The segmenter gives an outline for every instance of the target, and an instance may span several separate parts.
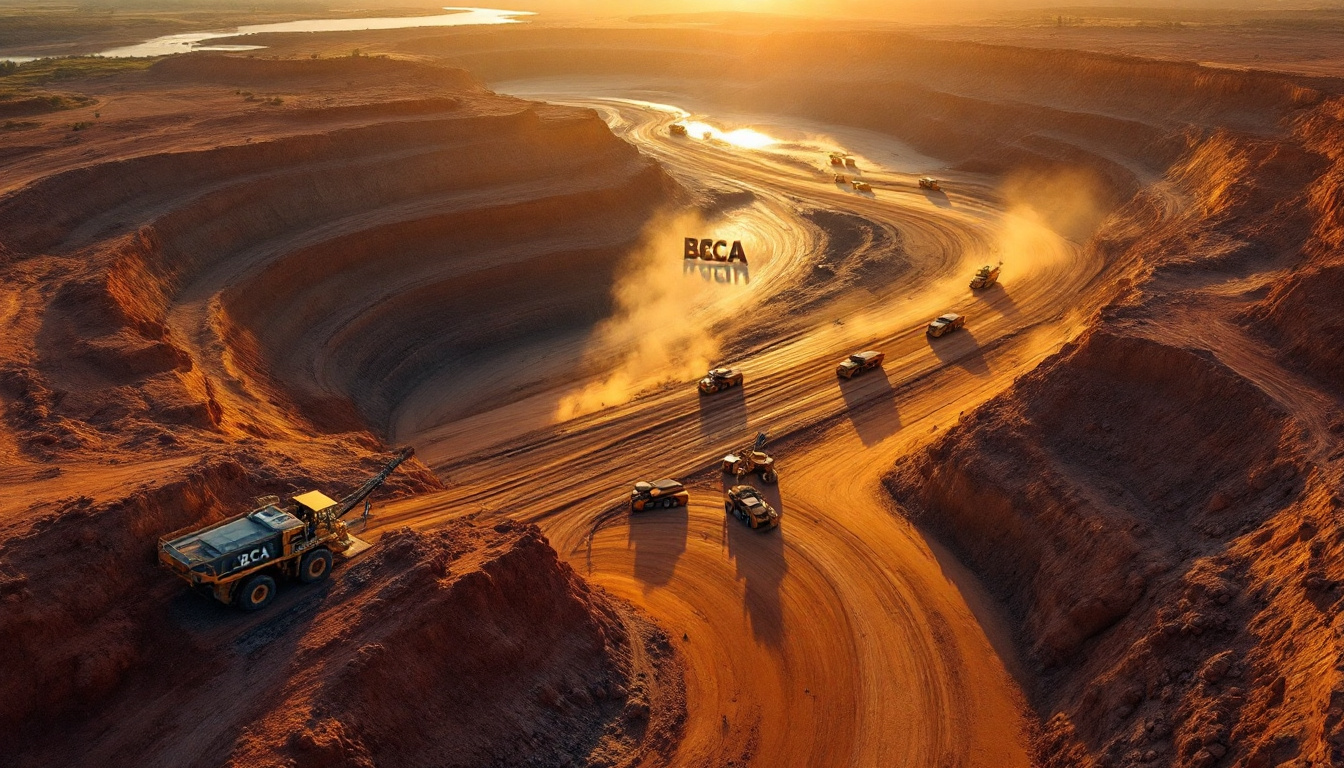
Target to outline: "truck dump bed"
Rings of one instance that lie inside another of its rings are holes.
[[[281,553],[281,535],[283,531],[301,527],[305,524],[295,516],[270,505],[249,513],[162,543],[162,549],[185,570],[212,574],[218,576],[273,558]]]

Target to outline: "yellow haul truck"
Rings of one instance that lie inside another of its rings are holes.
[[[185,529],[170,534],[159,541],[159,562],[198,591],[245,610],[257,610],[266,606],[275,596],[278,580],[286,577],[312,584],[328,577],[335,553],[348,557],[369,548],[369,544],[350,534],[342,518],[373,493],[400,464],[414,454],[413,449],[405,448],[372,478],[338,502],[315,490],[291,497],[285,504],[276,496],[258,498],[258,509],[197,530]]]

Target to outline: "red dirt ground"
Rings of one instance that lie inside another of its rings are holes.
[[[1344,763],[1339,604],[1344,598],[1340,417],[1344,82],[1117,55],[857,33],[843,46],[807,30],[567,29],[538,26],[511,30],[350,34],[338,40],[421,60],[307,59],[309,38],[277,40],[274,60],[190,56],[67,89],[95,100],[0,134],[0,451],[14,504],[0,511],[0,640],[23,665],[7,675],[0,731],[18,764],[682,765],[1301,766]],[[376,469],[388,434],[415,442],[422,460],[395,474],[369,532],[379,544],[319,588],[287,590],[265,615],[244,618],[187,593],[153,564],[157,536],[244,509],[255,495],[318,488],[337,495]],[[778,534],[758,536],[723,519],[717,458],[767,428],[784,470],[770,500],[786,512]],[[722,292],[693,272],[655,268],[660,240],[688,225],[741,228],[760,249],[748,282]],[[780,133],[778,153],[669,137],[660,100],[697,110],[696,117]],[[628,517],[621,496],[646,472],[686,478],[694,499],[681,513]],[[686,371],[713,361],[747,365],[749,386],[730,398],[698,399]],[[874,189],[866,196],[832,183],[820,147],[854,148]],[[887,351],[887,371],[849,384],[834,380],[836,359],[866,347]],[[971,317],[965,332],[932,343],[922,324],[951,308]],[[1004,285],[969,295],[969,270],[1003,257]],[[498,85],[584,105],[557,107],[497,94],[448,63]],[[912,183],[926,171],[945,178],[947,192],[933,196]]]

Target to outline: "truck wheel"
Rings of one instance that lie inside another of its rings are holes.
[[[768,471],[763,473],[761,477],[764,482],[772,484],[777,482],[778,477],[776,472],[772,471]]]
[[[733,514],[733,506],[731,502],[725,501],[725,510],[726,514]]]
[[[315,583],[328,577],[331,569],[332,557],[331,552],[324,548],[320,548],[308,553],[301,560],[299,576],[302,583]]]
[[[245,581],[241,587],[236,597],[238,607],[247,611],[256,611],[266,606],[275,598],[276,586],[274,579],[264,574],[256,574]]]

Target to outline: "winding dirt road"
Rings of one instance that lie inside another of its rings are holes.
[[[688,721],[676,765],[951,766],[1026,766],[1028,733],[1004,631],[954,562],[938,557],[890,503],[879,482],[892,463],[1056,350],[1080,329],[1079,305],[1104,266],[1021,211],[1010,212],[983,178],[954,175],[946,195],[920,192],[915,169],[859,166],[874,192],[862,195],[832,181],[823,146],[798,135],[750,149],[719,138],[671,138],[666,127],[684,113],[647,103],[552,93],[549,99],[597,108],[615,130],[690,186],[749,191],[752,200],[716,222],[760,248],[747,284],[723,286],[681,272],[678,232],[658,233],[669,266],[650,267],[656,280],[683,279],[685,326],[717,335],[714,346],[746,371],[746,387],[702,399],[687,376],[665,371],[626,396],[560,421],[558,408],[577,391],[609,380],[630,354],[619,334],[575,340],[532,369],[494,370],[491,385],[505,403],[485,411],[443,408],[481,385],[480,375],[427,383],[392,418],[396,440],[413,444],[450,487],[445,493],[388,504],[373,518],[376,528],[432,526],[455,516],[488,511],[538,522],[563,556],[595,582],[644,608],[674,635],[687,668]],[[781,528],[762,535],[724,518],[717,459],[760,431],[769,431],[782,478],[766,495],[782,512]],[[813,211],[844,211],[886,238],[854,246],[867,258],[898,258],[899,267],[861,275],[837,295],[803,301],[833,233],[806,217]],[[689,509],[630,516],[622,503],[631,481],[676,476],[691,487]],[[885,370],[841,383],[833,368],[846,354],[870,348],[886,352]],[[976,265],[1003,258],[1003,286],[975,295],[965,287]],[[948,310],[967,314],[967,330],[933,341],[922,332],[929,319]]]

